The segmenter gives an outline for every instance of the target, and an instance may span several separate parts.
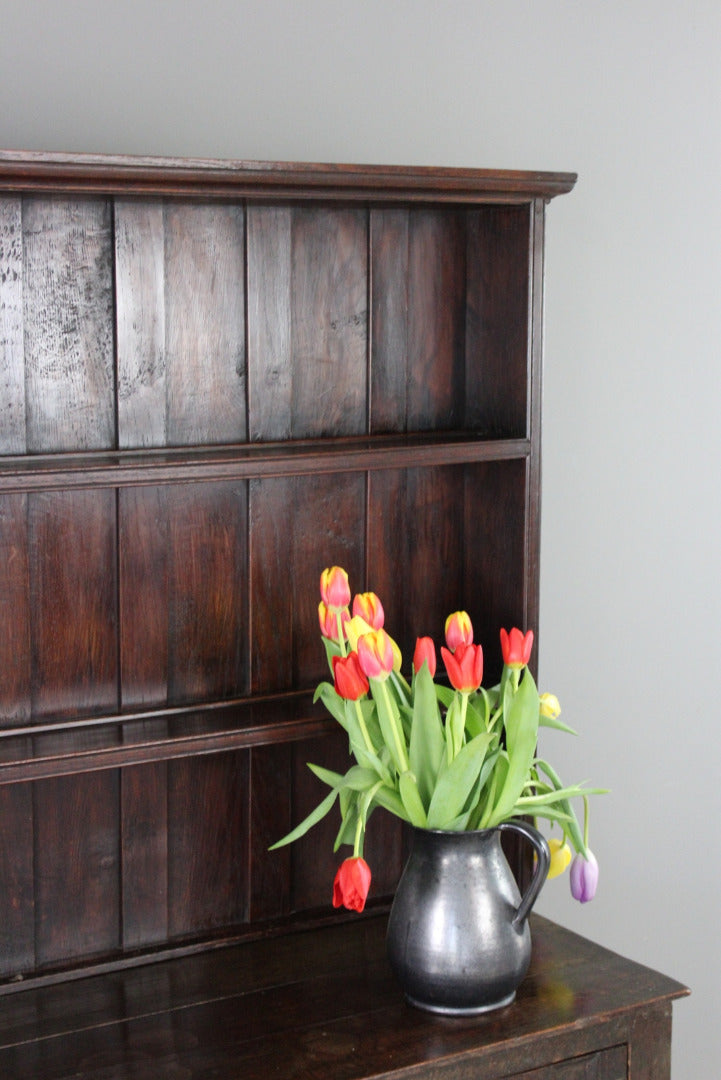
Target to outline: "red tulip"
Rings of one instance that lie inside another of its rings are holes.
[[[331,609],[324,601],[320,601],[318,609],[320,629],[322,636],[334,641],[338,641],[338,627],[337,610]],[[345,639],[346,633],[346,626],[350,619],[350,614],[347,608],[340,611],[343,635]]]
[[[437,661],[435,647],[433,641],[430,637],[421,637],[417,639],[413,660],[413,670],[417,673],[421,668],[424,661],[427,662],[431,678],[435,676]]]
[[[445,625],[445,630],[446,642],[448,649],[454,652],[459,645],[469,645],[473,643],[473,628],[469,615],[464,611],[458,611],[448,616]]]
[[[509,634],[505,629],[501,629],[500,636],[504,665],[513,668],[524,668],[529,662],[534,638],[533,631],[529,630],[525,635],[518,628],[512,628]]]
[[[364,859],[359,857],[345,859],[338,870],[335,877],[333,889],[333,907],[344,906],[350,910],[363,911],[371,882],[371,871]]]
[[[347,657],[333,656],[332,660],[335,690],[344,699],[353,701],[357,700],[369,691],[369,683],[360,666],[357,652],[351,652]]]
[[[441,651],[443,660],[451,683],[456,690],[467,693],[477,689],[482,681],[483,671],[483,654],[481,645],[467,644],[469,645],[459,644],[454,653],[442,646]]]
[[[384,680],[390,675],[394,665],[394,654],[392,642],[385,630],[381,629],[372,631],[363,635],[358,639],[357,650],[360,666],[364,674],[369,678]]]
[[[351,599],[351,594],[346,571],[339,567],[335,566],[324,569],[320,578],[320,586],[321,598],[328,607],[339,609],[349,606]]]
[[[352,613],[354,617],[359,616],[375,630],[381,629],[384,624],[384,610],[381,601],[375,593],[371,592],[358,594],[353,598]]]

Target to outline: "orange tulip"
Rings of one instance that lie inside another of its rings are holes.
[[[509,633],[504,628],[500,632],[500,636],[504,665],[513,668],[524,668],[528,663],[532,648],[534,637],[533,631],[529,630],[526,634],[517,628],[513,628]]]
[[[348,606],[351,600],[351,594],[346,571],[339,567],[335,566],[323,570],[320,579],[320,591],[323,602],[330,608],[341,609]]]
[[[469,645],[473,643],[473,628],[469,615],[464,611],[458,611],[448,616],[445,625],[445,632],[447,648],[453,653],[459,645]]]
[[[459,644],[454,653],[442,646],[441,651],[443,660],[451,683],[455,689],[464,693],[468,693],[478,688],[482,680],[483,672],[483,654],[481,645],[467,644],[469,645]]]

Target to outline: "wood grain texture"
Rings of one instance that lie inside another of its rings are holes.
[[[409,210],[399,208],[370,210],[371,303],[370,351],[371,363],[371,384],[369,430],[374,433],[407,431],[407,405],[409,310]]]
[[[23,237],[24,259],[23,298],[25,355],[27,451],[32,452],[111,448],[115,445],[115,407],[111,213],[109,203],[103,200],[27,198],[23,204]]]
[[[301,208],[294,211],[293,220],[291,267],[291,323],[293,366],[292,411],[292,436],[298,438],[360,434],[366,430],[368,296],[367,291],[367,228],[365,212],[355,209],[338,210]]]
[[[28,546],[28,497],[24,495],[2,495],[0,499],[0,624],[3,629],[0,635],[0,727],[11,727],[28,722],[31,715],[31,686],[32,680],[30,582],[30,558]]]
[[[0,199],[0,454],[20,454],[26,451],[26,425],[23,296],[23,264],[22,211],[20,198]]]

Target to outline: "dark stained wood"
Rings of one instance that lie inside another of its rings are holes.
[[[282,199],[360,199],[366,201],[421,201],[476,202],[526,202],[531,194],[549,198],[572,191],[577,176],[572,173],[450,168],[261,162],[240,162],[99,155],[68,155],[60,153],[0,151],[0,190],[23,191],[115,192],[120,189],[132,194],[163,193]]]
[[[0,291],[0,450],[3,454],[24,453],[26,448],[25,366],[24,361],[22,205],[20,197],[0,200],[0,280],[2,284]]]
[[[245,1078],[332,1076],[336,1080],[411,1080],[496,1080],[500,1077],[527,1080],[669,1080],[668,1029],[671,1002],[687,993],[679,983],[619,957],[536,916],[531,919],[534,947],[531,968],[512,1006],[480,1018],[450,1021],[407,1006],[386,962],[383,918],[368,918],[268,942],[264,941],[20,994],[5,1002],[0,1018],[0,1068],[6,1080],[57,1080],[81,1074],[86,1080],[122,1080],[151,1076],[156,1080],[202,1075]]]

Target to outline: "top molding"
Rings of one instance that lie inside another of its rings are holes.
[[[0,190],[18,192],[48,192],[153,195],[171,194],[204,197],[251,197],[267,199],[313,199],[381,201],[427,201],[457,203],[490,202],[525,202],[537,197],[549,199],[572,190],[578,176],[574,173],[490,170],[481,169],[232,161],[154,157],[0,151]]]

